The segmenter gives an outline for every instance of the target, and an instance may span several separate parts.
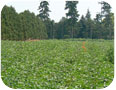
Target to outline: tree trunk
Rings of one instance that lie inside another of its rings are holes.
[[[91,40],[92,38],[92,28],[91,30]]]
[[[73,38],[74,34],[73,36],[73,25],[72,28],[72,34],[71,38]]]
[[[112,30],[111,32],[111,27],[110,26],[112,25],[109,25],[109,39],[112,39],[112,34],[111,36]]]

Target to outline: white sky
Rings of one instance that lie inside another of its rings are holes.
[[[11,5],[15,8],[18,13],[25,11],[23,10],[28,10],[35,13],[36,15],[39,14],[38,10],[37,10],[41,0],[27,0],[29,1],[25,0],[21,1],[23,0],[18,1],[20,0],[16,0],[11,2],[10,2],[5,5],[11,6],[9,5]],[[96,13],[100,12],[101,5],[97,3],[102,0],[78,0],[79,2],[77,6],[77,10],[80,12],[78,12],[80,15],[81,18],[81,15],[85,15],[87,13],[87,9],[89,9],[91,13],[93,19],[95,17]],[[65,13],[68,11],[64,10],[65,6],[65,1],[67,0],[48,0],[49,4],[50,4],[49,7],[52,12],[48,13],[50,14],[50,18],[56,21],[57,22],[64,16],[65,18]]]

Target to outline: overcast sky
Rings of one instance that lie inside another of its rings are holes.
[[[28,10],[35,13],[36,15],[39,14],[38,10],[37,10],[40,3],[40,0],[27,0],[29,1],[25,0],[22,0],[18,1],[20,0],[17,0],[10,2],[5,5],[11,6],[11,5],[15,8],[18,13],[25,11],[23,10]],[[79,2],[77,6],[77,10],[80,12],[78,12],[80,15],[81,18],[81,15],[85,15],[87,11],[87,9],[89,9],[92,15],[92,18],[94,18],[96,14],[96,13],[100,12],[100,8],[102,7],[98,4],[98,1],[102,1],[100,0],[78,0]],[[49,7],[52,12],[48,13],[50,14],[50,18],[56,21],[57,22],[64,16],[65,18],[65,13],[68,11],[64,10],[65,6],[65,1],[67,0],[48,0],[48,1],[50,5]]]

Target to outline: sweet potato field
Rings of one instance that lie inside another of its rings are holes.
[[[110,85],[113,80],[114,74],[114,59],[114,44],[113,40],[87,40],[71,39],[67,39],[65,40],[51,40],[29,41],[5,41],[3,40],[1,44],[1,70],[1,77],[5,85],[6,85],[11,88],[22,88],[26,89],[30,88],[35,89],[83,89],[88,89],[93,88],[91,89],[100,88],[104,88]],[[83,43],[84,41],[84,45],[83,47]]]

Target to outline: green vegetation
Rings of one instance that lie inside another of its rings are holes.
[[[110,85],[113,79],[114,75],[114,40],[113,42],[114,36],[114,15],[111,11],[111,6],[107,3],[103,1],[99,3],[101,6],[101,10],[97,13],[95,18],[91,18],[91,13],[88,8],[86,15],[82,15],[81,18],[77,7],[80,1],[66,1],[65,6],[63,9],[67,10],[66,17],[62,17],[60,21],[56,23],[56,22],[49,17],[49,13],[52,12],[49,8],[49,2],[45,1],[41,1],[38,7],[38,16],[26,9],[24,12],[17,13],[14,7],[5,5],[1,13],[1,37],[2,41],[1,56],[1,64],[2,72],[1,74],[3,82],[8,86],[12,88],[35,89],[66,89],[64,88],[73,89],[93,89],[104,88]]]
[[[111,48],[107,51],[106,56],[108,57],[105,57],[105,60],[107,60],[114,64],[114,48],[113,47],[109,47]]]
[[[113,57],[113,54],[111,50],[111,47],[115,47],[113,45],[113,40],[106,40],[76,39],[66,39],[62,40],[43,40],[32,42],[28,41],[24,42],[25,41],[2,41],[2,45],[1,56],[2,60],[1,61],[2,65],[2,69],[1,74],[3,82],[8,86],[12,88],[31,88],[35,89],[40,88],[40,89],[45,88],[43,89],[62,88],[73,88],[79,89],[79,88],[83,89],[96,88],[103,88],[108,86],[112,82],[114,75],[114,66],[115,65],[110,62]],[[85,51],[83,50],[82,45],[83,41],[85,41],[85,46],[87,50]],[[110,50],[111,52],[108,51]]]
[[[62,17],[60,21],[58,22],[56,22],[49,17],[49,13],[52,12],[49,8],[49,3],[46,1],[41,1],[39,6],[38,9],[38,15],[36,15],[27,10],[23,11],[25,12],[18,13],[14,10],[16,9],[11,6],[10,7],[6,6],[5,5],[1,13],[1,23],[2,29],[1,27],[2,40],[21,40],[23,41],[29,39],[57,39],[80,38],[99,39],[114,39],[114,15],[111,11],[111,6],[107,3],[103,1],[98,4],[101,4],[101,10],[98,14],[97,13],[95,18],[91,18],[91,13],[88,8],[86,15],[83,15],[80,17],[77,6],[79,5],[79,1],[66,1],[65,6],[63,9],[67,10],[66,17]],[[35,9],[36,11],[36,8]]]
[[[1,13],[2,13],[1,18],[1,26],[2,40],[26,40],[31,38],[32,39],[46,39],[47,37],[47,33],[46,28],[43,22],[38,18],[36,18],[38,17],[34,15],[36,14],[29,12],[31,11],[26,10],[23,12],[19,14],[17,13],[13,7],[4,6],[4,7]]]

